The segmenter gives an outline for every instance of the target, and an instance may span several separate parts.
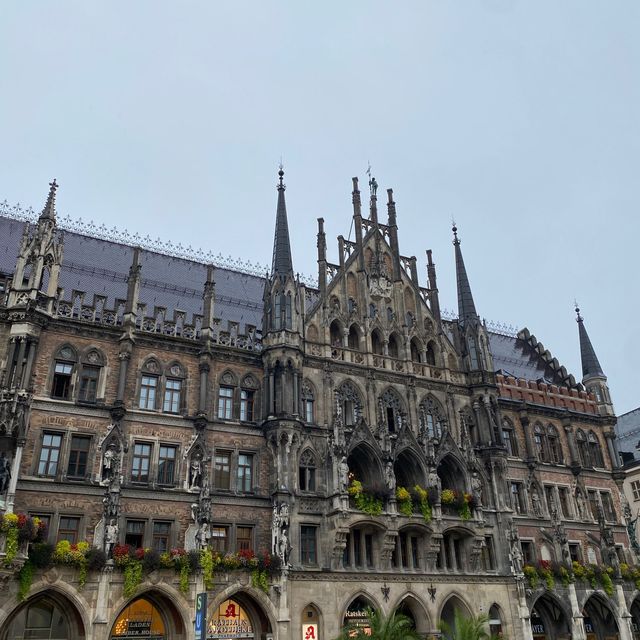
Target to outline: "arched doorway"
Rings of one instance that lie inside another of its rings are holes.
[[[303,609],[301,622],[302,640],[319,640],[320,616],[318,609],[314,605],[310,604]]]
[[[413,626],[418,633],[424,637],[428,635],[431,630],[430,627],[430,621],[426,613],[422,604],[414,597],[410,595],[405,596],[396,609],[396,612],[405,615],[413,622]]]
[[[631,624],[634,640],[640,640],[640,598],[636,597],[632,603],[629,609],[631,616]]]
[[[363,629],[365,633],[370,633],[368,610],[375,610],[377,607],[367,597],[360,595],[353,599],[346,609],[343,619],[342,627],[350,626]]]
[[[361,443],[350,452],[347,461],[350,479],[354,479],[362,482],[364,488],[370,490],[379,488],[382,484],[381,479],[383,476],[381,463],[372,449],[368,445]]]
[[[592,595],[586,602],[583,608],[583,621],[587,640],[617,640],[618,636],[618,628],[614,612],[605,599],[597,595]]]
[[[489,620],[488,620],[490,631],[491,636],[494,637],[503,636],[503,620],[500,608],[494,603],[489,610]]]
[[[109,640],[132,640],[136,638],[144,637],[153,640],[180,640],[187,637],[182,618],[169,598],[159,594],[147,593],[142,596],[130,601],[120,612],[111,629]]]
[[[25,640],[35,638],[54,638],[58,640],[80,640],[85,638],[85,632],[81,617],[76,608],[62,595],[50,591],[32,598],[16,611],[0,636],[4,640]]]
[[[394,472],[397,486],[412,490],[415,485],[424,487],[426,474],[419,459],[415,453],[409,449],[405,449],[397,455],[394,465]]]
[[[440,622],[444,623],[453,636],[455,632],[455,616],[470,616],[471,612],[465,603],[457,596],[453,594],[445,603],[440,614]]]
[[[207,640],[223,640],[239,638],[246,640],[264,640],[272,631],[269,620],[262,609],[251,596],[242,592],[238,592],[218,605],[209,609],[207,619]]]
[[[549,594],[545,593],[536,601],[531,611],[530,621],[532,633],[534,640],[544,640],[548,639],[557,640],[565,638],[570,638],[571,634],[569,618],[568,618],[564,609],[556,599]]]

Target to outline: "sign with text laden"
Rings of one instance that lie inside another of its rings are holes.
[[[195,628],[195,640],[206,640],[206,618],[207,596],[206,592],[201,593],[197,594],[196,601]]]
[[[310,624],[304,624],[303,629],[302,640],[318,640],[318,625],[314,623]]]

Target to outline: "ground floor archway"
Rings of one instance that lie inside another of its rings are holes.
[[[27,640],[35,638],[54,638],[58,640],[82,640],[85,636],[85,630],[80,614],[74,605],[63,595],[54,591],[45,591],[34,596],[15,611],[8,621],[0,635],[1,640]]]
[[[181,616],[172,601],[165,595],[155,592],[147,592],[129,601],[119,612],[111,628],[109,640],[131,640],[142,638],[149,640],[183,640],[188,636]]]
[[[209,608],[207,619],[207,640],[224,640],[241,638],[245,640],[266,640],[267,636],[273,634],[269,619],[258,602],[250,595],[244,592],[237,592],[218,604]]]
[[[558,600],[550,595],[545,593],[536,601],[531,611],[530,621],[532,633],[534,640],[564,640],[571,638],[570,620],[565,610]]]
[[[468,616],[472,615],[470,609],[462,599],[456,595],[452,595],[445,602],[441,610],[440,617],[440,621],[444,623],[452,632],[455,631],[455,620],[456,614],[459,616]]]
[[[619,632],[615,614],[610,605],[605,599],[597,595],[592,595],[585,603],[582,613],[586,636],[587,640],[617,640]]]
[[[431,630],[431,623],[423,605],[417,598],[411,595],[405,595],[396,608],[395,611],[406,616],[411,620],[416,631],[425,637]]]

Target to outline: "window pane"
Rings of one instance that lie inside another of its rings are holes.
[[[301,551],[301,557],[300,559],[302,564],[317,564],[316,547],[316,527],[310,526],[301,526],[301,533],[300,537],[301,541],[300,547]]]
[[[252,466],[253,456],[246,454],[239,454],[238,458],[237,477],[237,490],[241,492],[250,492],[252,488]]]
[[[180,409],[181,384],[181,380],[171,379],[167,379],[165,387],[165,391],[163,407],[164,412],[179,413]]]
[[[52,385],[51,396],[58,399],[68,400],[70,396],[70,390],[71,376],[73,369],[73,364],[61,362],[56,362],[54,370],[53,384]]]
[[[169,547],[169,541],[171,529],[171,523],[165,522],[153,522],[153,541],[152,545],[155,550],[161,553],[168,551]]]
[[[144,409],[151,410],[155,409],[155,405],[156,391],[158,380],[157,376],[148,376],[144,375],[141,380],[140,399],[139,408]]]
[[[254,421],[254,392],[247,390],[241,390],[240,417],[240,421]]]
[[[210,538],[212,550],[217,552],[224,553],[229,549],[227,549],[228,541],[228,527],[222,526],[214,526],[210,528],[211,536]]]
[[[132,465],[132,481],[137,482],[148,482],[149,478],[149,471],[151,452],[151,445],[146,443],[135,443]]]
[[[84,366],[82,370],[80,385],[79,400],[86,402],[95,402],[97,397],[97,386],[99,375],[99,367]]]
[[[218,418],[228,420],[232,419],[233,388],[229,387],[219,387]]]
[[[170,485],[174,483],[176,453],[176,446],[162,445],[161,444],[159,453],[158,470],[158,483],[161,484]]]
[[[80,519],[79,517],[73,517],[61,516],[59,522],[57,541],[66,540],[73,544],[77,543]]]
[[[231,456],[230,452],[222,451],[217,451],[215,455],[214,470],[214,486],[219,489],[230,489],[230,462]]]
[[[62,439],[62,435],[56,434],[45,433],[43,437],[43,441],[38,468],[38,474],[46,476],[55,476],[57,472],[59,455]]]
[[[72,436],[67,473],[68,476],[74,478],[84,478],[86,474],[88,455],[90,444],[90,438],[85,436]]]
[[[252,535],[252,528],[248,527],[237,527],[236,534],[236,551],[246,550],[250,550],[252,547],[251,541]]]

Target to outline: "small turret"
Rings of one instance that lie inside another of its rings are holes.
[[[579,308],[576,303],[575,308],[578,327],[583,376],[582,383],[589,392],[593,393],[599,406],[599,410],[602,415],[615,415],[607,382],[607,378],[603,371],[589,337]]]

